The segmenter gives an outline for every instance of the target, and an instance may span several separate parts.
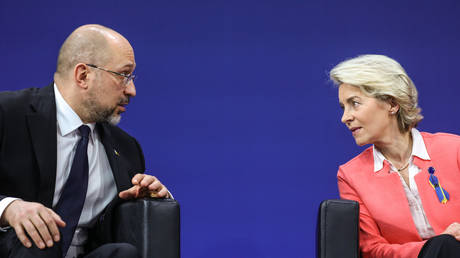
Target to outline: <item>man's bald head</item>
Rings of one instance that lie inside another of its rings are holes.
[[[68,73],[72,71],[76,64],[81,63],[85,63],[96,64],[102,66],[109,62],[113,54],[111,44],[112,41],[127,41],[121,34],[111,29],[100,25],[92,24],[90,25],[84,25],[78,28],[70,34],[61,47],[58,57],[56,73],[55,75],[63,79],[67,77]]]

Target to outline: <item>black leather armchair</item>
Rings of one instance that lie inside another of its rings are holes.
[[[322,258],[357,258],[360,256],[359,247],[359,205],[356,201],[344,200],[326,200],[321,202],[318,214],[316,244],[316,249],[317,257]]]
[[[133,201],[124,202],[116,207],[113,214],[113,238],[114,242],[123,242],[130,243],[136,246],[142,258],[180,258],[180,211],[178,202],[172,199],[150,199],[146,198]]]

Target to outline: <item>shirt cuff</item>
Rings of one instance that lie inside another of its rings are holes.
[[[16,200],[20,199],[21,198],[7,197],[0,201],[0,218],[1,218],[5,209],[7,208],[10,203]],[[2,228],[0,224],[0,231],[4,232],[11,227],[8,226]]]

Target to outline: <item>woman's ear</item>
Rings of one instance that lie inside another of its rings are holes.
[[[390,98],[388,102],[390,106],[389,111],[391,115],[392,115],[396,114],[399,110],[400,107],[398,103],[396,103],[396,101],[392,98]]]

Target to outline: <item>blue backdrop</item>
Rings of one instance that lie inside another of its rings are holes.
[[[138,139],[143,146],[148,172],[157,176],[168,186],[182,206],[182,256],[186,258],[211,257],[231,258],[314,257],[316,215],[319,202],[324,199],[337,198],[336,179],[337,167],[363,150],[355,145],[351,135],[340,122],[341,111],[338,104],[337,91],[328,80],[327,71],[340,61],[360,54],[371,53],[385,54],[398,60],[406,69],[419,89],[421,106],[425,117],[418,128],[432,132],[442,131],[460,133],[458,117],[460,89],[458,82],[460,51],[460,1],[314,1],[278,0],[188,1],[184,0],[152,1],[48,1],[0,0],[0,52],[1,90],[11,90],[35,86],[40,87],[51,83],[59,47],[70,32],[78,26],[87,23],[99,23],[115,29],[128,38],[135,49],[138,79],[136,85],[138,94],[129,106],[120,126]]]

